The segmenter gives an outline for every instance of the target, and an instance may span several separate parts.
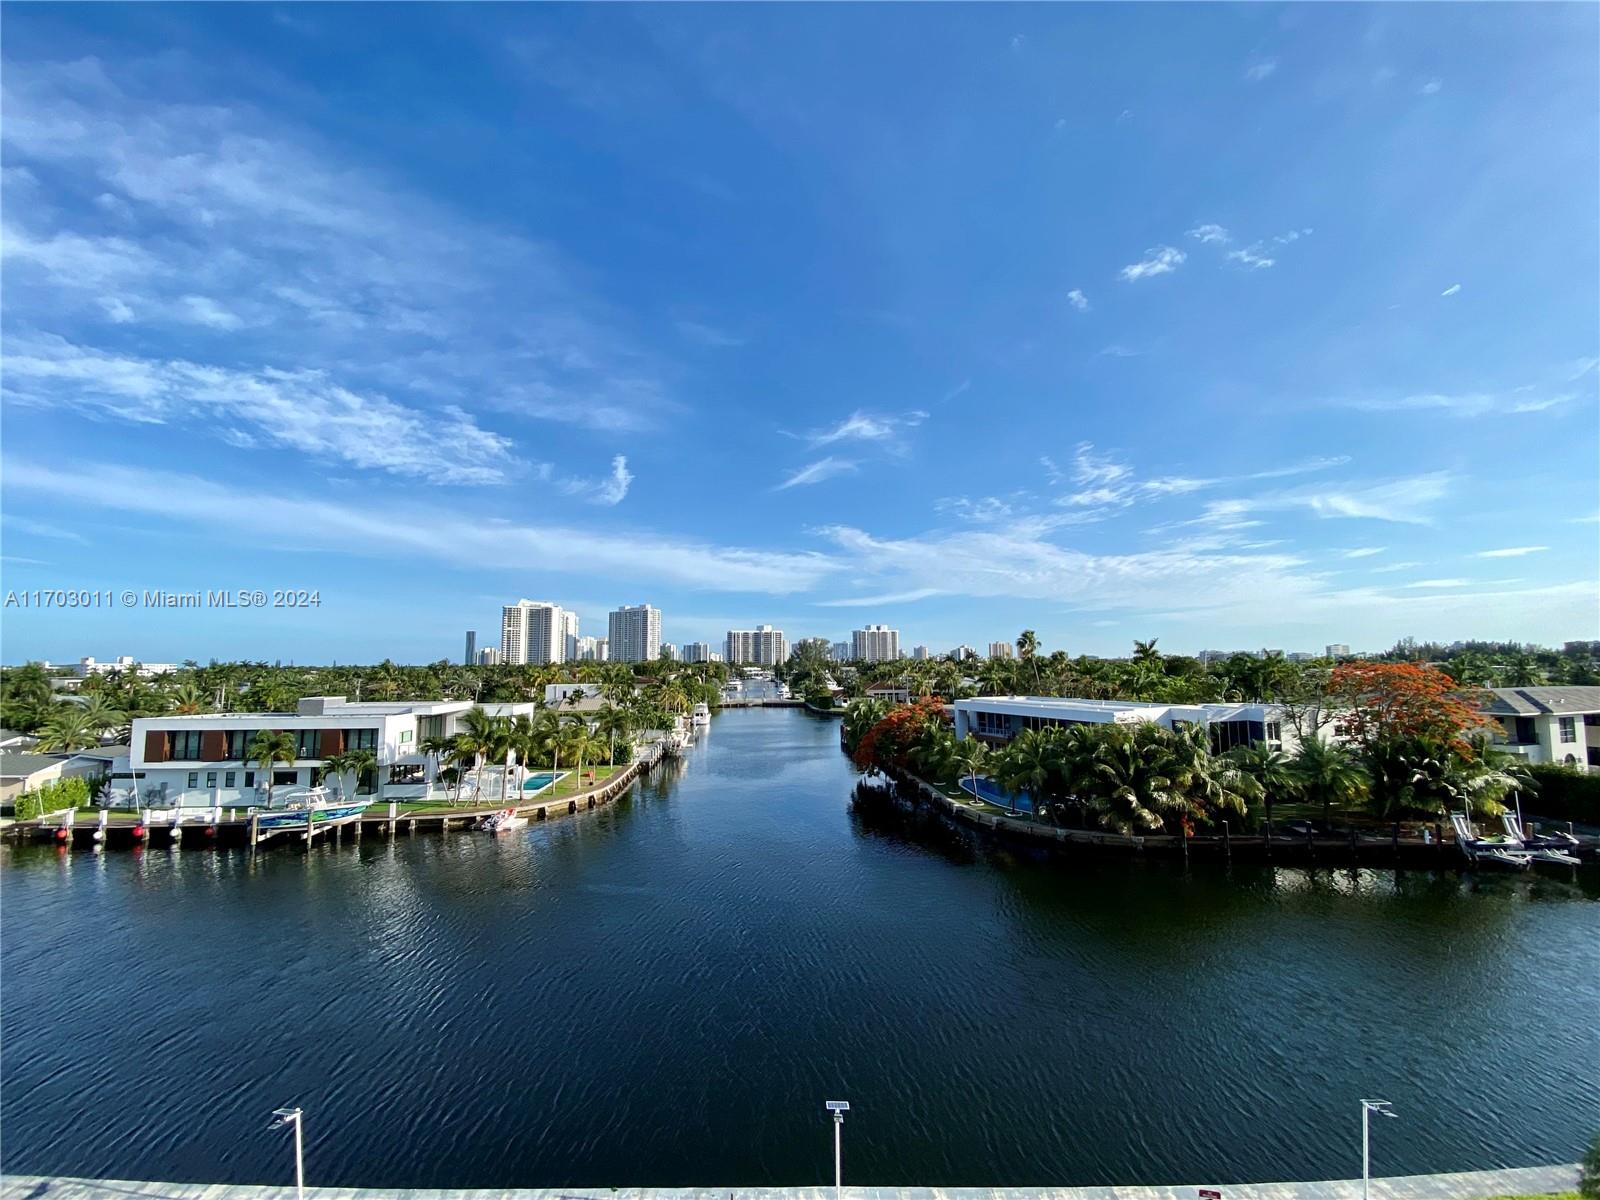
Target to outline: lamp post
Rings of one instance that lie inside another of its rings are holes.
[[[294,1132],[296,1195],[298,1200],[304,1200],[302,1125],[302,1110],[297,1107],[275,1109],[273,1114],[277,1119],[270,1128],[278,1128],[292,1124]]]
[[[1392,1118],[1398,1115],[1390,1110],[1390,1102],[1384,1100],[1361,1099],[1362,1121],[1362,1200],[1369,1200],[1370,1158],[1370,1115],[1373,1113]]]
[[[849,1111],[850,1105],[845,1101],[826,1101],[826,1108],[832,1115],[834,1123],[834,1147],[836,1200],[842,1200],[842,1126],[845,1112]]]

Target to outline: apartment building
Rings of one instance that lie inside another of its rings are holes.
[[[660,653],[662,619],[660,610],[646,604],[632,606],[624,606],[609,614],[609,650],[611,660],[622,662],[654,661]]]
[[[896,661],[900,658],[899,641],[899,631],[880,624],[868,626],[852,632],[852,658],[858,661],[871,662]]]
[[[761,625],[752,630],[731,630],[726,633],[724,648],[725,662],[771,666],[785,662],[789,656],[789,647],[783,631],[775,629],[770,625]]]
[[[501,652],[502,661],[514,664],[547,664],[567,661],[569,644],[575,646],[578,628],[578,616],[554,604],[523,599],[513,605],[505,606],[502,611]]]
[[[988,653],[989,659],[1011,659],[1014,655],[1014,646],[1008,641],[989,642]]]

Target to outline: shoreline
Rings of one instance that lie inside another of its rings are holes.
[[[409,1200],[743,1200],[1193,1200],[1201,1188],[1217,1189],[1226,1200],[1359,1200],[1364,1191],[1361,1179],[1246,1184],[1108,1185],[1073,1187],[953,1187],[949,1188],[846,1186],[839,1192],[828,1186],[790,1187],[619,1188],[591,1187],[531,1189],[307,1187],[304,1194],[323,1200],[378,1200],[387,1196]],[[1513,1195],[1547,1195],[1574,1191],[1579,1167],[1576,1163],[1371,1179],[1371,1195],[1379,1200],[1484,1200]],[[149,1200],[287,1200],[295,1195],[294,1185],[164,1183],[43,1176],[10,1176],[0,1179],[0,1200],[85,1200],[105,1196],[140,1197]]]

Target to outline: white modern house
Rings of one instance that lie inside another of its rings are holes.
[[[1600,770],[1600,686],[1540,686],[1532,687],[1487,689],[1492,698],[1482,711],[1488,722],[1496,749],[1521,756],[1529,762],[1568,765],[1581,771]]]
[[[430,737],[450,737],[461,731],[463,714],[475,706],[469,701],[349,702],[343,696],[304,697],[294,713],[236,713],[138,718],[133,721],[127,776],[113,769],[113,793],[125,800],[127,784],[137,787],[139,803],[155,806],[248,805],[262,801],[268,781],[258,763],[249,760],[248,749],[258,731],[285,731],[296,739],[295,761],[273,767],[271,781],[275,787],[310,787],[327,757],[354,749],[370,749],[377,758],[377,800],[416,799],[427,793],[436,765],[420,747]],[[531,703],[482,705],[492,715],[531,715],[539,707]]]
[[[957,738],[976,737],[988,742],[1004,744],[1022,730],[1090,724],[1132,724],[1148,721],[1173,730],[1197,724],[1209,727],[1213,751],[1222,752],[1237,746],[1263,742],[1273,749],[1293,751],[1295,734],[1277,706],[1268,704],[1215,703],[1186,705],[1048,697],[992,696],[958,700],[952,705]]]

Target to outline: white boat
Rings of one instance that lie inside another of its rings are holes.
[[[346,798],[330,792],[325,786],[275,792],[268,806],[249,808],[248,812],[256,816],[258,830],[299,829],[305,826],[309,817],[312,825],[318,828],[342,825],[359,819],[372,802],[372,798],[364,799]]]
[[[694,705],[691,714],[690,722],[693,727],[708,727],[711,722],[710,710],[706,703],[701,702]]]
[[[514,809],[507,808],[484,817],[478,823],[478,829],[497,834],[528,826],[528,817],[518,815]]]
[[[781,682],[777,684],[776,695],[778,699],[789,699],[791,696],[791,692],[787,684]]]

